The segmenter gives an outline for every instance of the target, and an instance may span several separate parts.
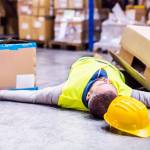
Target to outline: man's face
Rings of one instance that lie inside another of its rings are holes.
[[[102,78],[102,79],[97,80],[92,86],[90,90],[87,95],[86,99],[88,100],[91,99],[92,96],[98,94],[99,93],[103,93],[107,91],[111,91],[115,93],[117,96],[117,91],[115,87],[111,84],[110,80],[106,78]]]

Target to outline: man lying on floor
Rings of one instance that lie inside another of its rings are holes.
[[[5,90],[0,90],[0,100],[9,100],[13,101],[33,103],[53,105],[57,105],[61,107],[85,111],[90,111],[90,113],[99,118],[103,118],[103,116],[106,112],[108,107],[112,100],[118,96],[130,96],[139,100],[144,103],[148,107],[150,107],[150,96],[149,92],[145,92],[132,89],[127,85],[125,84],[125,80],[123,74],[114,66],[108,62],[104,60],[91,57],[84,57],[77,60],[72,66],[68,78],[66,82],[60,85],[54,87],[50,87],[39,90],[32,91],[22,90],[17,91]]]

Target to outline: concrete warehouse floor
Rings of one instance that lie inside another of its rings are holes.
[[[150,150],[150,138],[140,138],[129,136],[116,134],[109,131],[104,121],[95,120],[91,118],[89,114],[77,111],[70,110],[60,109],[54,107],[38,105],[11,102],[1,101],[0,104],[0,150],[64,150],[62,149],[69,150],[122,150]],[[58,84],[64,81],[67,77],[68,72],[71,64],[78,58],[82,56],[89,55],[87,52],[83,52],[55,51],[46,50],[42,49],[38,49],[37,54],[37,82],[40,87],[44,87]]]

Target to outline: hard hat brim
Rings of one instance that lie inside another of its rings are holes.
[[[121,131],[134,135],[140,137],[150,137],[150,122],[149,120],[148,125],[141,129],[134,130],[130,130],[124,129],[118,126],[113,122],[109,121],[112,119],[109,119],[109,118],[106,113],[104,116],[105,121],[111,126]]]

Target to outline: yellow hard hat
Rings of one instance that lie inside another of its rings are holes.
[[[134,135],[141,137],[149,137],[150,135],[150,122],[148,116],[148,111],[145,105],[141,102],[140,101],[130,97],[124,96],[119,96],[113,100],[109,106],[108,110],[107,111],[104,116],[105,121],[111,126],[121,131]]]

